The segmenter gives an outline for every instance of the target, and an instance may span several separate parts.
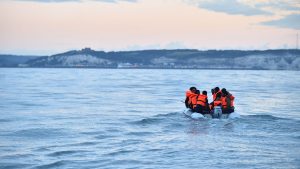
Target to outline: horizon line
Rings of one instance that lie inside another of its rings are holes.
[[[65,53],[73,51],[81,51],[88,50],[98,52],[103,52],[107,53],[116,52],[129,52],[148,51],[158,51],[163,50],[168,51],[183,50],[187,50],[206,51],[258,51],[281,50],[291,50],[300,51],[300,49],[294,48],[279,48],[261,49],[205,49],[187,48],[169,49],[165,48],[159,49],[152,48],[154,49],[146,49],[128,50],[104,50],[98,49],[100,50],[89,48],[91,47],[84,47],[86,48],[76,49],[72,49],[60,52],[57,52],[53,54],[44,54],[46,55],[40,54],[22,54],[4,53],[0,53],[0,55],[5,55],[24,56],[51,56]]]

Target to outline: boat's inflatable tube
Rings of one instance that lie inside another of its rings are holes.
[[[232,112],[234,113],[230,113],[228,116],[228,118],[232,119],[236,118],[240,118],[240,114],[236,113],[238,112]]]
[[[191,109],[186,109],[186,111],[185,109],[183,113],[187,116],[191,117],[193,119],[201,119],[205,118],[202,114],[198,113],[195,113],[190,110]]]
[[[187,110],[184,110],[184,114],[187,116],[191,117],[193,119],[200,119],[211,118],[213,117],[209,114],[207,114],[203,115],[199,113],[193,112],[189,109],[185,109]]]
[[[199,113],[193,112],[189,109],[185,109],[183,113],[187,116],[188,116],[193,119],[209,119],[214,118],[225,119],[229,118],[228,119],[240,118],[240,115],[239,114],[235,112],[228,114],[222,114],[222,110],[216,109],[212,115],[208,114],[203,115]]]

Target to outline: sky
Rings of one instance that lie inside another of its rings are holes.
[[[0,0],[0,54],[38,55],[49,55],[70,50],[77,50],[87,47],[97,50],[114,51],[156,49],[194,49],[205,50],[214,49],[221,50],[232,49],[241,50],[292,49],[296,48],[297,32],[300,39],[300,0],[295,0]]]

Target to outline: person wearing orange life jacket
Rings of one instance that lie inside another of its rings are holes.
[[[211,89],[212,96],[213,98],[213,102],[216,98],[216,96],[219,92],[221,95],[221,92],[219,87],[214,87],[216,88]],[[210,110],[213,110],[213,103],[212,101],[209,105]]]
[[[222,93],[226,93],[224,95],[228,96],[230,100],[230,106],[227,107],[231,107],[234,108],[234,101],[235,97],[229,92],[224,88],[220,91],[222,91]]]
[[[211,93],[213,97],[213,101],[214,99],[214,89],[215,88],[211,89]],[[212,110],[212,103],[209,104],[209,109]]]
[[[217,93],[221,93],[222,95],[222,92],[221,92],[219,87],[215,87],[214,89],[213,96],[213,100],[217,99],[216,98]]]
[[[195,94],[191,95],[190,97],[192,105],[192,108],[191,108],[193,112],[197,111],[195,110],[197,103],[197,99],[200,94],[200,91],[198,90],[196,90]]]
[[[222,99],[221,97],[222,103],[222,112],[225,114],[229,114],[233,112],[234,112],[234,101],[235,97],[231,94],[224,88],[222,90]]]
[[[196,90],[197,90],[196,87],[190,87],[190,88],[187,92],[186,90],[186,95],[185,104],[186,108],[191,108],[191,102],[190,97],[195,94]]]
[[[230,99],[234,100],[235,97],[228,91],[224,88],[220,91],[223,93],[223,92],[229,94],[227,95],[231,98]]]
[[[209,114],[210,113],[210,109],[207,95],[207,91],[203,91],[202,94],[203,95],[205,95],[206,99],[206,104],[205,105],[204,112]]]
[[[211,103],[211,110],[215,109],[214,108],[214,107],[219,106],[221,107],[222,106],[222,102],[221,97],[222,96],[221,93],[217,93],[216,96],[215,100]]]
[[[195,111],[202,114],[210,114],[209,106],[207,96],[207,91],[203,91],[202,94],[199,95],[197,99],[197,104],[195,108]]]

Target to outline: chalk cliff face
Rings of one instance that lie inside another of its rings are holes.
[[[103,59],[92,55],[86,54],[75,54],[73,55],[67,55],[53,56],[40,58],[33,61],[30,61],[28,62],[29,66],[60,66],[64,67],[81,66],[95,66],[108,65],[112,63],[112,62],[106,59]]]
[[[26,59],[20,59],[19,66],[36,67],[88,67],[111,68],[188,68],[211,69],[250,69],[285,70],[300,70],[300,50],[277,50],[255,51],[223,50],[225,51],[215,50],[202,51],[196,50],[154,50],[134,51],[112,52],[95,51],[88,48],[76,51],[71,51],[50,56],[28,58]],[[3,56],[0,55],[0,66],[4,67],[9,59],[3,60]],[[18,66],[16,57],[11,56],[14,60],[14,65]]]

